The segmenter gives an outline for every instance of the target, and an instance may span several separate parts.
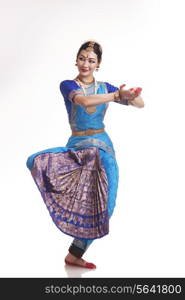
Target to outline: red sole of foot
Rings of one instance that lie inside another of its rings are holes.
[[[81,265],[70,262],[66,260],[65,259],[65,263],[68,265],[74,266],[78,267],[91,269],[95,269],[97,267],[92,263],[90,263],[86,262],[85,265]]]

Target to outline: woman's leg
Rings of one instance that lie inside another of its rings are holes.
[[[112,215],[116,204],[117,192],[118,188],[119,176],[119,170],[118,165],[116,160],[113,156],[108,153],[103,151],[104,150],[100,150],[100,156],[101,162],[106,172],[107,177],[108,181],[108,212],[109,220]]]
[[[116,204],[116,200],[118,185],[119,175],[119,171],[116,159],[106,152],[102,150],[100,150],[100,156],[101,162],[103,166],[105,169],[108,181],[108,212],[109,220],[112,215]],[[66,255],[66,259],[70,259],[70,261],[76,261],[77,258],[79,263],[79,264],[83,264],[84,260],[80,261],[81,258],[88,248],[93,241],[94,240],[78,239],[75,238],[69,248],[69,252],[67,256]]]
[[[75,238],[70,246],[68,250],[69,252],[65,259],[65,262],[69,264],[70,263],[72,263],[78,266],[84,267],[92,269],[96,268],[97,267],[93,264],[88,262],[81,258],[93,240],[77,239]]]
[[[85,252],[92,242],[93,240],[77,239],[76,237],[72,242],[72,243],[69,248],[69,252],[73,255],[79,258],[81,258]]]

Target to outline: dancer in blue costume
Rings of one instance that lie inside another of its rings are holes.
[[[140,95],[142,89],[136,88],[125,90],[123,85],[119,88],[112,85],[107,82],[100,81],[96,81],[93,75],[94,71],[98,70],[102,57],[102,49],[99,43],[92,41],[88,41],[81,46],[77,54],[76,63],[79,73],[74,80],[65,80],[60,83],[60,90],[64,99],[68,115],[69,122],[72,133],[65,147],[56,147],[40,151],[29,156],[27,160],[27,165],[45,203],[51,217],[56,226],[63,232],[74,238],[65,259],[66,264],[88,268],[97,268],[94,264],[85,261],[82,257],[85,252],[94,239],[100,238],[108,234],[109,230],[109,220],[112,215],[115,205],[118,186],[119,173],[113,145],[109,136],[105,130],[105,126],[103,122],[106,111],[110,102],[114,102],[125,105],[132,105],[139,108],[143,107],[144,103]]]

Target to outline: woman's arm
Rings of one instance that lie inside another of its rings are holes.
[[[90,95],[86,96],[80,95],[75,95],[73,99],[74,102],[81,105],[86,107],[96,105],[103,104],[109,102],[114,101],[115,97],[115,93],[114,92],[112,93],[102,94]]]
[[[140,108],[144,107],[144,103],[142,97],[138,94],[134,94],[136,93],[130,90],[124,90],[122,87],[126,85],[122,85],[118,91],[105,94],[101,94],[91,95],[86,96],[78,94],[73,97],[73,101],[76,103],[86,107],[96,105],[103,104],[105,103],[114,101],[118,103],[120,102],[121,103],[125,101],[125,99],[128,99],[128,106],[129,104],[134,106]],[[121,95],[122,100],[119,100],[119,98]]]

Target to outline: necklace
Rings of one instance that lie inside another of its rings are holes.
[[[79,85],[82,89],[85,96],[87,96],[87,94],[84,86],[82,85],[81,80],[79,80],[78,76],[75,80]],[[90,106],[86,108],[86,112],[90,114],[95,112],[96,110],[96,106]],[[94,78],[93,81],[90,83],[95,82],[94,89],[94,94],[97,94],[98,86],[97,82]]]
[[[82,78],[81,80],[79,76],[78,75],[76,79],[83,83],[83,84],[88,85],[92,84],[95,80],[93,77],[93,80],[89,82],[85,82]]]

